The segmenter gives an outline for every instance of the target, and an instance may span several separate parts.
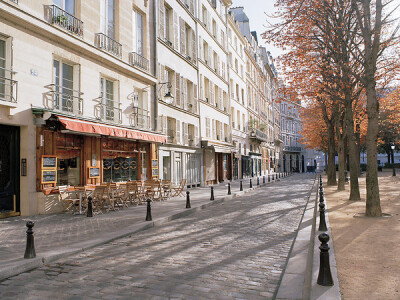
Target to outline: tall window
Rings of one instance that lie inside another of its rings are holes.
[[[143,22],[143,16],[139,13],[137,11],[133,10],[132,15],[132,19],[133,23],[132,23],[133,43],[133,52],[135,52],[138,54],[143,56],[143,33],[144,29]]]
[[[115,39],[115,0],[100,0],[100,28],[102,33],[113,39]]]
[[[114,121],[115,119],[115,114],[114,107],[115,109],[114,90],[114,82],[104,78],[101,78],[100,84],[101,92],[101,115],[102,119],[109,121]]]
[[[54,91],[55,91],[54,98],[54,108],[60,110],[69,112],[73,112],[73,98],[74,94],[73,87],[74,83],[73,76],[73,66],[65,63],[58,60],[53,60],[53,69]]]
[[[174,42],[173,23],[173,13],[172,9],[166,6],[165,5],[164,19],[165,17],[164,24],[165,24],[164,29],[164,36],[166,40],[172,43]]]
[[[75,15],[75,0],[53,0],[53,4],[58,6],[58,7],[62,9],[68,13],[72,15]]]
[[[6,97],[6,84],[5,80],[6,76],[6,43],[5,41],[0,39],[0,99],[5,99]]]

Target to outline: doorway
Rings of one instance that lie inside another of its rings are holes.
[[[20,209],[19,179],[19,152],[20,148],[19,131],[19,127],[0,125],[0,218],[1,218],[19,215]]]

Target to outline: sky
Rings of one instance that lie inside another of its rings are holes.
[[[265,46],[269,52],[270,51],[274,58],[278,56],[283,52],[280,49],[276,48],[271,45],[267,45],[264,40],[261,39],[260,34],[265,31],[265,28],[268,24],[266,20],[267,18],[266,13],[270,15],[275,11],[274,5],[276,0],[232,0],[233,3],[231,7],[243,6],[246,14],[249,18],[250,22],[250,27],[251,31],[257,31],[258,37],[258,42],[260,46]],[[272,22],[273,20],[269,20]]]

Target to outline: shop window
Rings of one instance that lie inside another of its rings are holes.
[[[64,185],[76,186],[81,184],[81,157],[82,137],[77,135],[65,134],[58,133],[56,139],[57,172],[57,186]]]

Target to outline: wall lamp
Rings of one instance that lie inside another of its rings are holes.
[[[172,94],[171,93],[172,84],[169,82],[165,82],[163,83],[159,83],[160,85],[167,85],[167,88],[168,90],[163,99],[167,104],[172,104],[174,98]],[[162,87],[163,86],[161,86],[159,90],[160,91]]]

